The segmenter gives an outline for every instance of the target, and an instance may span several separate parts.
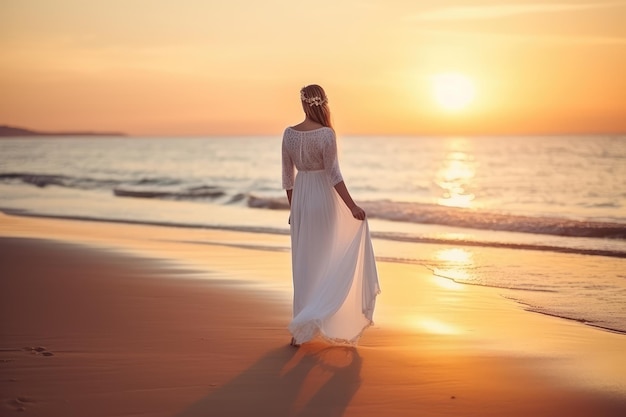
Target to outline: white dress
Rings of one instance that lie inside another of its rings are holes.
[[[367,220],[361,221],[355,219],[335,189],[335,185],[343,180],[338,164],[335,134],[331,128],[324,128],[303,132],[288,127],[284,133],[282,147],[283,189],[293,189],[290,219],[291,231],[293,283],[294,288],[293,319],[288,327],[297,343],[304,343],[319,335],[328,340],[355,344],[364,329],[372,324],[376,296],[380,293],[376,267]]]

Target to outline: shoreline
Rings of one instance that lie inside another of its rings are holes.
[[[596,256],[621,259],[626,259],[626,252],[616,249],[599,249],[577,248],[562,246],[499,242],[423,237],[409,237],[398,235],[393,235],[388,232],[372,232],[372,239],[388,240],[394,242],[403,242],[419,244],[454,245],[472,247],[518,250],[528,250],[542,252],[549,252],[565,254]],[[106,223],[112,223],[132,225],[190,229],[197,229],[236,232],[247,233],[289,235],[289,231],[271,227],[214,225],[187,223],[179,223],[159,221],[101,218],[76,215],[64,215],[36,213],[18,209],[0,207],[0,214],[20,217]],[[431,223],[425,223],[420,225],[448,227],[443,225]],[[497,230],[469,229],[474,231],[501,232]],[[373,221],[394,222],[389,220],[374,218]],[[533,234],[525,232],[518,232],[524,234]],[[569,236],[562,236],[556,235],[560,237],[571,237]],[[614,239],[618,241],[623,239]]]
[[[619,416],[626,412],[626,337],[576,323],[528,312],[490,288],[470,287],[439,277],[420,266],[379,262],[382,291],[374,318],[376,325],[366,330],[357,349],[314,342],[297,349],[290,348],[286,326],[290,318],[290,253],[270,249],[283,245],[289,237],[209,230],[194,231],[152,227],[0,216],[0,251],[3,267],[1,368],[7,377],[0,382],[4,410],[23,408],[33,415],[172,415],[189,417],[204,415],[284,415],[409,416],[420,410],[428,415],[593,416]],[[44,347],[54,355],[48,357],[21,350],[25,347]]]

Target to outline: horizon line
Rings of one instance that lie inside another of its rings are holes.
[[[255,133],[238,132],[216,133],[133,133],[120,130],[96,130],[92,129],[84,130],[65,129],[57,131],[37,130],[14,125],[0,124],[0,137],[26,137],[79,136],[85,137],[94,136],[126,137],[131,138],[147,138],[151,137],[170,138],[224,137],[231,137],[236,136],[240,137],[269,136],[282,135],[282,129],[272,133],[263,132]],[[510,132],[503,131],[497,132],[406,132],[402,133],[382,132],[341,132],[341,136],[366,136],[370,137],[381,136],[406,137],[475,137],[498,136],[564,136],[569,135],[582,136],[615,135],[619,136],[626,135],[626,130],[618,131],[609,130],[603,131],[594,131],[581,130],[577,131],[549,132],[542,131]],[[1,128],[22,131],[23,134],[12,135],[3,133]]]

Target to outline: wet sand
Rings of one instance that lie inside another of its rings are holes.
[[[191,231],[182,229],[0,216],[0,415],[65,416],[417,416],[623,416],[626,412],[626,337],[561,319],[531,313],[491,289],[460,285],[433,276],[421,266],[379,262],[382,291],[375,316],[376,325],[366,331],[357,348],[314,342],[292,349],[286,327],[290,318],[289,253],[283,250],[286,237],[218,231]]]

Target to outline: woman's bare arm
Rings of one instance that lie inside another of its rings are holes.
[[[287,189],[286,192],[288,200],[288,202],[291,209],[291,203],[292,199],[293,189]],[[290,215],[288,220],[288,224],[291,224],[291,215]]]
[[[352,213],[353,217],[359,220],[365,220],[366,214],[363,209],[356,205],[347,189],[344,181],[342,181],[333,186],[346,205],[350,209]]]

